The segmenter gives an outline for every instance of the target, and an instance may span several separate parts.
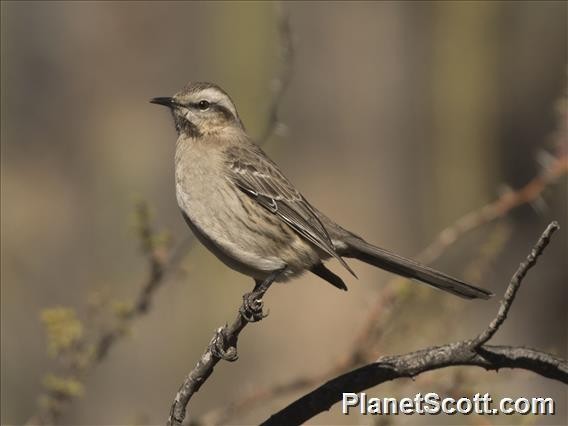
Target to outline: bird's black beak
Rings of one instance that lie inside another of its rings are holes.
[[[171,108],[175,105],[173,98],[169,97],[155,97],[150,100],[150,103],[161,105]]]

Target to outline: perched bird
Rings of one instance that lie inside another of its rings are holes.
[[[336,258],[351,274],[356,275],[343,258],[354,258],[402,276],[418,280],[461,297],[469,299],[477,298],[488,299],[492,293],[368,243],[362,238],[338,225],[311,205],[262,150],[247,134],[233,102],[226,92],[213,83],[195,82],[187,85],[172,97],[153,97],[152,103],[166,106],[171,110],[178,135],[175,154],[175,180],[177,200],[183,216],[190,228],[202,243],[228,266],[255,279],[257,285],[266,280],[285,281],[306,271],[310,271],[342,290],[348,290],[343,280],[324,266],[323,261]]]

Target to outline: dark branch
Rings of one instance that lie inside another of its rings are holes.
[[[343,392],[352,392],[357,393],[385,382],[400,378],[410,378],[425,372],[451,366],[477,366],[490,370],[498,370],[502,368],[515,368],[529,370],[564,383],[568,383],[568,363],[551,355],[530,349],[501,346],[484,346],[475,351],[467,340],[437,347],[428,348],[404,355],[379,358],[376,362],[352,371],[335,378],[294,402],[265,421],[262,425],[302,424],[321,412],[329,410],[335,403],[341,400]]]
[[[525,262],[521,263],[519,267],[513,276],[507,288],[504,296],[500,303],[500,307],[497,315],[489,325],[477,338],[472,341],[472,345],[479,347],[489,341],[498,330],[505,320],[519,288],[528,271],[535,265],[538,258],[543,252],[546,247],[549,243],[552,234],[560,228],[557,222],[551,222],[548,226],[532,249]]]
[[[412,378],[421,373],[451,366],[477,366],[490,370],[498,370],[502,368],[517,368],[532,371],[545,377],[560,381],[568,384],[568,362],[549,354],[526,348],[484,345],[498,330],[503,323],[519,288],[529,269],[533,267],[549,242],[552,234],[560,228],[556,222],[552,222],[546,229],[527,258],[526,262],[521,263],[508,285],[497,316],[478,337],[437,347],[430,347],[404,355],[382,357],[370,364],[337,377],[297,400],[262,423],[264,425],[301,424],[322,412],[330,409],[332,405],[341,400],[343,392],[358,392],[394,379],[407,377]]]

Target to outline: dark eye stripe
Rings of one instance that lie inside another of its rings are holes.
[[[234,119],[232,120],[236,120],[236,118],[232,112],[227,108],[224,106],[217,103],[211,102],[210,102],[207,110],[211,110],[216,111],[220,113],[224,116],[225,119],[229,120]],[[193,108],[201,110],[200,105],[201,100],[200,102],[196,102],[190,103],[187,105]]]
[[[197,109],[200,109],[200,102],[190,102],[192,103],[188,103],[187,106],[190,107]]]
[[[221,112],[223,115],[227,120],[234,119],[236,119],[235,118],[232,112],[227,108],[221,105],[217,104],[211,104],[211,107],[215,110]]]

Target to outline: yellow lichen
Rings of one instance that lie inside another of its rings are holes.
[[[75,378],[71,377],[63,377],[57,376],[53,374],[49,374],[44,377],[43,381],[43,385],[48,391],[50,393],[72,397],[79,397],[83,396],[84,392],[84,387],[82,383]]]
[[[56,356],[69,349],[83,337],[83,325],[77,317],[74,309],[62,307],[44,309],[41,313],[41,320],[46,329],[47,337],[48,353],[52,356]]]
[[[116,316],[123,319],[126,318],[132,314],[134,307],[133,302],[129,301],[121,301],[115,300],[113,301],[112,302],[112,310]]]

